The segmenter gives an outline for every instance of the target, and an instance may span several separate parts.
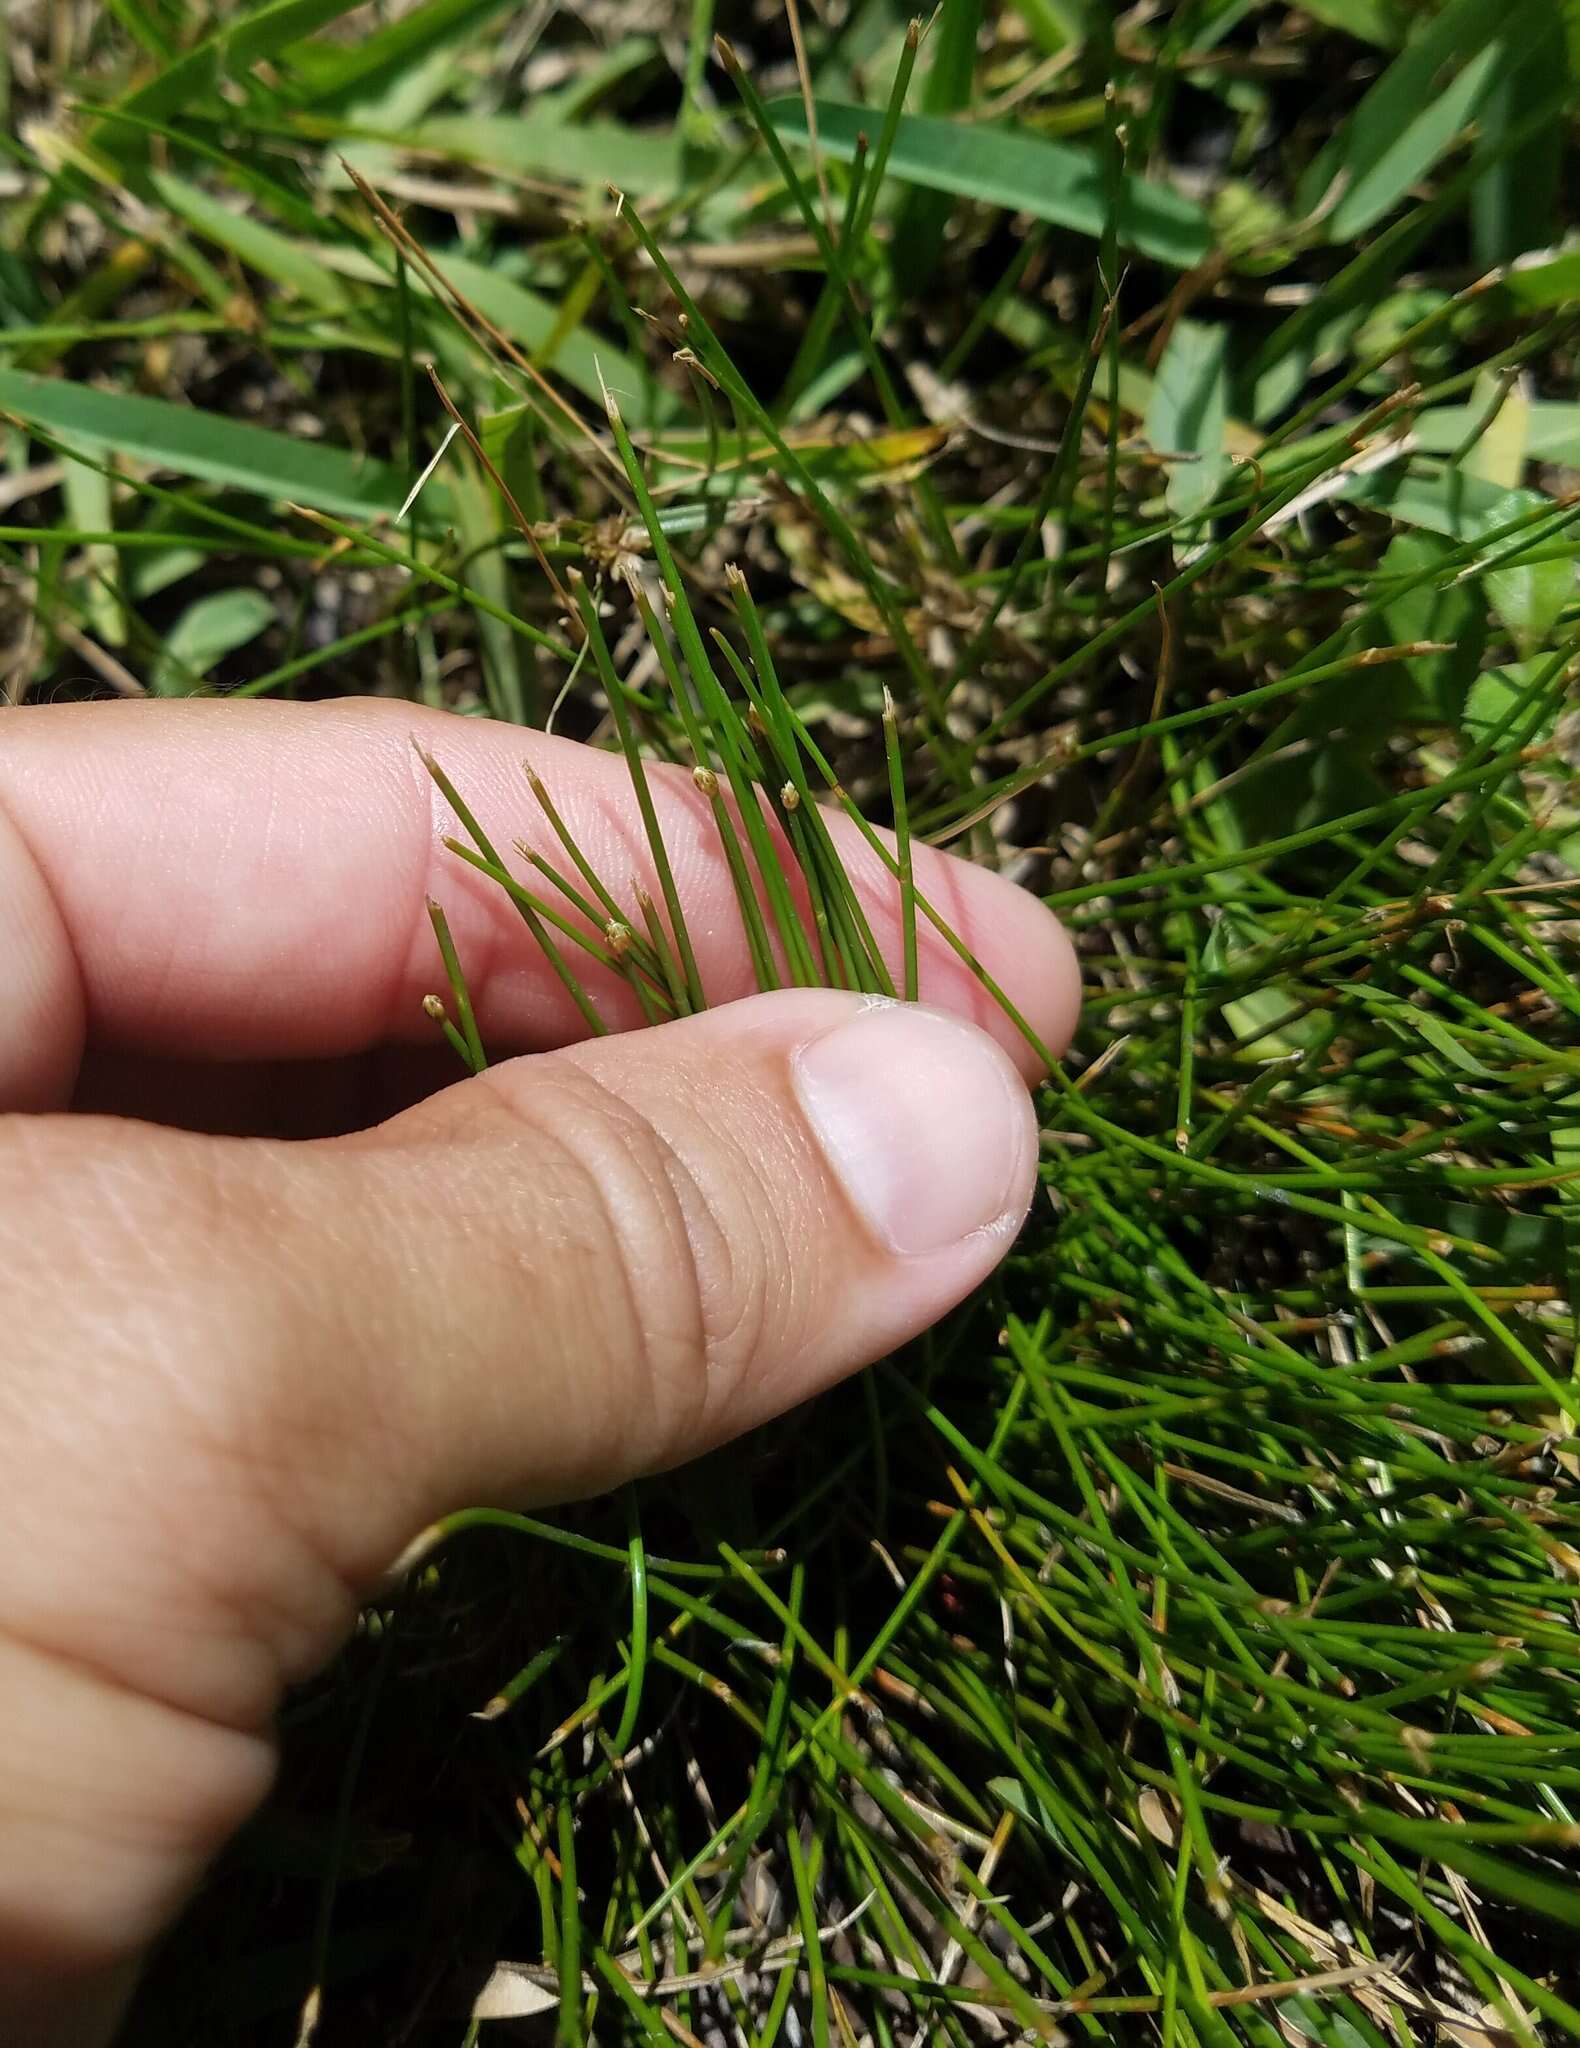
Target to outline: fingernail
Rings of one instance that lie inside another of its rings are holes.
[[[872,1007],[802,1047],[793,1058],[794,1086],[807,1120],[851,1202],[878,1238],[894,1253],[936,1253],[980,1232],[1016,1229],[1029,1202],[1035,1174],[1036,1130],[1030,1098],[1006,1053],[981,1031],[937,1012],[897,1003]]]

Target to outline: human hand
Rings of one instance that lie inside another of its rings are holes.
[[[111,2031],[138,1957],[271,1779],[271,1718],[283,1687],[328,1659],[370,1585],[429,1520],[470,1502],[565,1500],[680,1461],[775,1415],[920,1331],[991,1271],[1025,1215],[1037,1154],[1027,1049],[955,955],[922,928],[922,1011],[821,989],[753,996],[729,877],[686,777],[654,780],[709,997],[730,1006],[641,1035],[575,1043],[581,1020],[495,890],[441,850],[449,822],[408,744],[416,732],[503,841],[535,826],[519,764],[527,751],[599,868],[652,880],[621,761],[564,742],[378,702],[312,707],[194,703],[13,710],[0,728],[0,1112],[0,1160],[0,1502],[0,2036],[21,2048],[88,2048]],[[1078,998],[1069,943],[1041,905],[992,874],[918,848],[917,883],[1053,1047],[1065,1044]],[[444,898],[490,1050],[530,1053],[444,1088],[420,1002],[437,978],[424,897]],[[900,950],[893,882],[870,850],[830,821],[885,950]],[[612,1022],[637,1022],[629,989],[598,990]]]

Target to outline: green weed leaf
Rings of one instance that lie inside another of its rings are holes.
[[[1554,559],[1532,559],[1494,570],[1485,577],[1485,589],[1492,609],[1510,631],[1522,656],[1531,657],[1543,646],[1573,594],[1575,563],[1572,542]],[[1489,513],[1490,525],[1497,527],[1517,516],[1527,494],[1511,491]]]
[[[224,658],[250,642],[275,621],[275,609],[264,593],[244,586],[200,597],[183,612],[167,637],[150,679],[150,690],[158,696],[183,696],[197,690]]]
[[[1159,366],[1144,426],[1148,439],[1159,455],[1184,458],[1169,463],[1166,495],[1169,509],[1186,521],[1210,505],[1231,465],[1225,442],[1228,419],[1228,328],[1185,319],[1177,322]]]

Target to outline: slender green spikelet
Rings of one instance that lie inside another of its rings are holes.
[[[608,1027],[590,996],[564,958],[562,951],[550,934],[537,904],[527,891],[507,890],[510,901],[579,1011],[589,1030],[596,1036],[606,1035]],[[443,768],[431,754],[419,749],[419,757],[466,831],[492,878],[508,877],[508,869]]]
[[[969,964],[971,956],[915,888],[910,820],[896,705],[887,698],[883,731],[896,842],[892,851],[841,787],[784,693],[745,575],[732,565],[725,576],[746,653],[715,627],[709,638],[740,695],[728,693],[709,658],[677,566],[653,511],[652,532],[668,605],[686,661],[685,673],[645,590],[631,592],[691,758],[689,785],[707,807],[741,916],[741,928],[757,987],[823,986],[915,1000],[919,982],[918,917],[926,917]],[[665,785],[674,788],[675,767],[649,764],[638,738],[636,698],[617,673],[597,597],[574,568],[567,578],[632,784],[666,920],[648,883],[629,876],[623,893],[596,868],[534,766],[524,763],[527,785],[572,873],[520,839],[514,850],[549,886],[557,902],[513,876],[441,769],[429,767],[473,842],[446,840],[451,852],[504,891],[567,987],[581,987],[564,960],[567,945],[631,988],[644,1022],[655,1023],[705,1007],[706,998],[660,821]],[[902,974],[898,987],[862,896],[835,841],[821,793],[847,814],[893,876]],[[630,439],[617,427],[617,441],[640,499],[646,490]]]
[[[425,1014],[430,1020],[438,1024],[448,1044],[468,1070],[474,1073],[482,1071],[485,1063],[478,1057],[482,1048],[474,1046],[450,1018],[443,997],[431,992],[423,998],[422,1007]]]
[[[473,1073],[481,1073],[488,1064],[477,1025],[471,997],[444,911],[437,902],[430,899],[426,905],[454,1002],[459,1025],[450,1021],[442,999],[436,996],[425,997],[423,1006],[426,1013],[440,1023],[446,1037]]]

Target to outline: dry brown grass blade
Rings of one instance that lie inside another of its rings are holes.
[[[576,436],[586,441],[615,475],[623,492],[624,477],[616,458],[590,426],[516,343],[454,285],[367,179],[343,157],[338,162],[392,244],[427,276],[486,355],[495,361],[501,355],[534,385],[548,405],[565,421]]]
[[[429,364],[428,374],[434,389],[447,413],[503,499],[512,518],[530,547],[539,566],[554,592],[563,614],[573,632],[579,631],[575,604],[549,560],[534,529],[503,476],[487,453],[480,438],[448,393],[435,365]]]

